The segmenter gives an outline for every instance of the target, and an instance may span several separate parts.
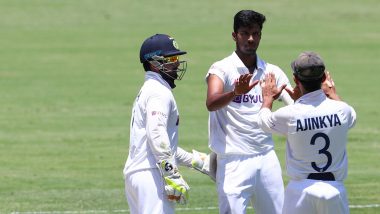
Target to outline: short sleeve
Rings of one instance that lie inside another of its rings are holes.
[[[225,82],[225,78],[226,74],[224,70],[217,64],[219,63],[214,63],[210,68],[207,73],[205,79],[207,83],[207,78],[211,75],[213,74],[214,75],[218,76],[223,82],[224,84]]]

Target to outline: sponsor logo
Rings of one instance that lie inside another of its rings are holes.
[[[233,101],[233,102],[238,103],[262,103],[263,101],[262,95],[250,94],[242,94],[244,95],[236,96]]]
[[[173,165],[167,162],[165,164],[165,171],[167,171],[168,172],[173,170]]]
[[[156,116],[162,116],[166,118],[167,118],[167,115],[159,111],[152,111],[151,115],[152,113],[152,116],[158,115]]]

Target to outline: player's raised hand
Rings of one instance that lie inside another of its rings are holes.
[[[327,97],[332,98],[330,99],[340,100],[340,99],[336,92],[335,84],[331,76],[329,71],[326,71],[325,74],[326,78],[325,79],[322,83],[322,85],[321,87],[324,92],[325,93]]]
[[[235,84],[234,93],[235,95],[239,95],[247,93],[256,85],[257,85],[259,81],[257,80],[251,82],[252,74],[244,74],[239,77],[239,78],[235,80]]]
[[[331,88],[335,87],[335,84],[331,76],[329,71],[326,70],[325,73],[326,78],[325,79],[322,84],[323,84],[323,87]]]
[[[295,88],[286,87],[285,89],[293,100],[295,101],[300,98],[302,94],[301,93],[300,88],[297,86],[293,87]]]
[[[174,202],[176,202],[180,204],[186,204],[189,196],[188,197],[188,192],[190,188],[182,176],[178,171],[177,167],[168,160],[163,160],[156,164],[157,165],[163,178],[164,178],[165,184],[165,191],[167,195],[168,200]]]
[[[262,92],[264,99],[267,98],[275,100],[276,99],[279,97],[282,91],[286,86],[286,84],[281,85],[279,88],[277,88],[276,81],[274,73],[269,73],[265,75],[265,79],[262,81],[261,82]]]

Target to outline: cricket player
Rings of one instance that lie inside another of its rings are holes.
[[[174,203],[186,204],[188,197],[188,192],[190,188],[178,170],[178,164],[194,168],[209,175],[208,165],[210,156],[193,150],[191,154],[178,147],[179,112],[171,89],[176,88],[174,81],[182,79],[187,67],[187,62],[178,58],[187,53],[179,49],[175,40],[170,36],[163,34],[156,34],[146,39],[140,48],[140,60],[145,70],[145,81],[136,98],[133,106],[130,127],[130,137],[129,154],[123,171],[125,179],[125,191],[131,214],[169,214],[174,213]]]
[[[331,78],[325,70],[323,59],[317,53],[308,51],[300,54],[298,58],[291,63],[294,79],[296,86],[294,90],[286,89],[296,101],[293,105],[283,107],[274,112],[271,112],[273,100],[285,86],[278,89],[273,74],[268,74],[263,83],[263,103],[259,115],[259,126],[267,132],[280,134],[287,137],[286,150],[286,163],[287,173],[290,179],[285,191],[285,198],[283,210],[283,214],[302,214],[307,213],[318,214],[333,214],[350,213],[345,188],[343,182],[347,175],[347,153],[346,149],[348,130],[354,126],[356,119],[356,114],[353,108],[344,102],[340,101]],[[322,82],[327,82],[322,88]]]
[[[264,132],[258,125],[258,114],[263,101],[261,87],[257,83],[264,78],[267,73],[274,72],[278,86],[283,84],[290,85],[288,78],[280,68],[261,59],[256,52],[261,39],[263,24],[266,19],[263,14],[250,10],[243,10],[235,14],[233,28],[232,37],[236,44],[236,50],[229,56],[212,64],[206,76],[206,80],[208,87],[206,104],[209,111],[209,146],[217,155],[217,168],[216,177],[219,205],[219,212],[223,214],[227,213],[240,214],[245,213],[248,206],[252,203],[256,214],[279,214],[282,210],[284,195],[284,189],[280,164],[274,149],[274,145],[271,134]],[[285,90],[278,97],[286,104],[292,104],[293,100]]]

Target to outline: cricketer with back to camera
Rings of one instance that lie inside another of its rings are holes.
[[[181,80],[187,69],[187,62],[180,59],[186,52],[179,49],[178,45],[172,37],[164,34],[155,34],[144,41],[140,50],[140,61],[143,65],[145,72],[145,81],[138,94],[133,105],[130,127],[130,140],[128,157],[123,172],[125,180],[125,193],[131,213],[136,214],[169,214],[174,213],[175,203],[186,204],[188,199],[188,192],[190,188],[177,168],[178,164],[190,167],[209,175],[214,180],[214,172],[210,171],[210,155],[194,150],[190,153],[178,147],[179,112],[172,91],[176,87],[175,80]]]
[[[287,175],[291,178],[285,190],[285,196],[283,214],[301,214],[308,213],[327,214],[344,214],[349,213],[349,209],[345,186],[343,182],[347,175],[347,153],[346,149],[348,130],[354,126],[356,121],[356,111],[346,103],[340,100],[329,72],[325,71],[325,64],[321,57],[315,52],[306,51],[302,53],[291,64],[293,72],[293,78],[296,85],[294,89],[286,88],[288,92],[295,101],[295,103],[272,112],[272,104],[279,91],[287,87],[284,85],[277,89],[273,74],[267,74],[265,79],[262,83],[264,101],[259,114],[259,126],[268,133],[276,133],[287,137],[286,146],[286,163]]]

